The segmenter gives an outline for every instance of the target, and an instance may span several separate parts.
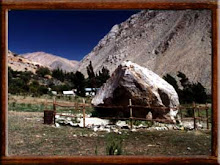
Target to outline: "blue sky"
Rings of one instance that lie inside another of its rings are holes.
[[[19,11],[13,10],[9,12],[9,44],[9,50],[18,54],[22,54],[27,53],[38,51],[42,51],[63,57],[72,60],[80,60],[92,50],[97,44],[109,31],[113,25],[118,24],[124,21],[132,15],[139,11],[132,10],[101,10],[68,10],[70,11],[64,10],[57,10],[43,11],[31,10]]]

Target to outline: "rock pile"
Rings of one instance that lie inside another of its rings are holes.
[[[138,124],[134,125],[133,124],[133,129],[130,130],[130,124],[125,121],[120,121],[120,120],[113,124],[109,120],[105,120],[98,118],[88,118],[90,117],[86,118],[86,128],[93,130],[95,132],[91,135],[87,135],[90,136],[97,136],[97,134],[96,133],[100,131],[109,133],[112,132],[119,134],[120,134],[124,131],[130,131],[134,132],[142,130],[146,130],[151,131],[155,130],[159,131],[178,130],[193,130],[194,126],[193,121],[191,122],[185,122],[178,124],[180,125],[172,124],[168,124],[155,122],[153,123],[140,122]],[[83,121],[81,117],[72,118],[58,115],[56,115],[56,120],[55,127],[59,128],[61,124],[62,125],[66,125],[74,127],[79,127],[83,128]],[[205,127],[202,124],[196,123],[197,128],[201,128]],[[80,116],[83,114],[79,114],[76,116]]]

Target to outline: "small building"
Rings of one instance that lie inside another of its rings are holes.
[[[75,94],[73,90],[69,91],[63,91],[63,95],[71,95],[75,96]]]
[[[85,95],[88,96],[95,96],[98,91],[100,88],[85,88]]]
[[[57,91],[52,91],[50,92],[54,95],[57,95]]]

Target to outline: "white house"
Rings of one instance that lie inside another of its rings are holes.
[[[57,91],[52,91],[50,92],[54,95],[57,95]]]
[[[63,91],[63,94],[66,95],[71,95],[75,96],[75,95],[74,91],[70,90],[72,91]]]
[[[97,92],[100,88],[85,88],[85,95],[88,96],[95,96]]]

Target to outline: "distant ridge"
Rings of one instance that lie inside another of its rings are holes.
[[[8,66],[11,67],[12,70],[19,71],[31,71],[31,72],[35,73],[38,68],[42,66],[44,66],[39,63],[35,62],[34,62],[27,59],[14,53],[9,50],[8,53]]]
[[[78,63],[78,61],[71,60],[51,54],[43,52],[35,52],[31,53],[28,53],[20,55],[27,59],[31,61],[39,63],[44,66],[50,67],[51,69],[55,69],[59,68],[63,70],[64,71],[70,72],[75,71]]]

